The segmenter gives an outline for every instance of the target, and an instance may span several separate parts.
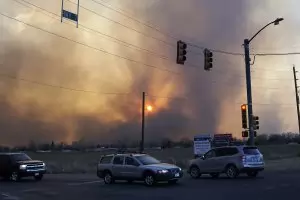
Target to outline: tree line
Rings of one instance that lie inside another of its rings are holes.
[[[120,141],[113,144],[92,144],[82,143],[78,142],[74,144],[67,144],[63,142],[55,143],[57,142],[52,141],[48,143],[41,144],[37,144],[33,141],[30,141],[28,145],[11,147],[3,146],[0,145],[0,152],[19,151],[60,151],[64,150],[81,151],[86,151],[87,149],[104,148],[135,148],[139,147],[139,142],[133,142],[129,144],[122,143]],[[255,139],[255,145],[278,145],[294,143],[300,144],[300,135],[293,133],[283,133],[281,134],[262,134],[258,135]],[[145,148],[163,148],[161,149],[170,148],[177,148],[175,147],[184,148],[189,148],[193,146],[193,140],[189,138],[183,138],[177,141],[175,141],[169,138],[165,138],[158,142],[149,142],[145,144]],[[247,143],[247,142],[237,138],[233,138],[233,142]]]

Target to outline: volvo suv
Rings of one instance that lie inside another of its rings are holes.
[[[264,161],[263,156],[260,152],[258,148],[254,146],[228,146],[224,147],[220,147],[214,148],[209,151],[201,157],[196,159],[191,160],[189,165],[188,172],[192,178],[199,178],[203,174],[210,174],[213,178],[217,178],[221,173],[225,173],[229,178],[235,178],[241,173],[246,173],[250,177],[256,177],[260,171],[264,171]]]
[[[183,176],[183,172],[181,168],[177,166],[171,164],[163,163],[151,156],[146,154],[128,154],[118,154],[102,156],[98,164],[97,169],[97,176],[104,179],[104,184],[110,184],[117,180],[127,180],[128,182],[139,181],[143,181],[147,186],[151,186],[158,182],[163,182],[176,183]]]
[[[34,177],[36,181],[37,180],[42,180],[44,174],[45,174],[46,170],[46,166],[44,162],[42,161],[36,160],[32,160],[27,154],[23,153],[0,153],[0,177],[12,180],[13,181],[18,181],[23,177]]]

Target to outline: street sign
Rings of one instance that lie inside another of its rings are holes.
[[[78,15],[74,13],[64,10],[62,10],[62,13],[63,17],[71,20],[77,22],[78,20]]]
[[[204,135],[200,135],[194,136],[194,155],[202,155],[209,151],[211,148],[211,139],[212,139],[210,134],[202,134]]]
[[[215,134],[213,140],[213,146],[217,147],[222,146],[226,146],[230,144],[232,142],[233,138],[232,134]]]

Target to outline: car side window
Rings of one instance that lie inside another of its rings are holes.
[[[106,156],[102,157],[102,158],[100,162],[102,164],[107,164],[111,163],[112,157],[113,156]]]
[[[115,156],[114,159],[113,164],[118,165],[123,165],[124,161],[124,156]]]
[[[139,164],[136,160],[130,157],[126,157],[125,160],[125,165],[138,166]]]
[[[216,157],[216,154],[214,150],[210,150],[210,151],[206,153],[204,157],[206,158],[204,159],[208,159],[211,158]]]

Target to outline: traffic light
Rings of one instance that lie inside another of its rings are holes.
[[[212,61],[213,63],[213,54],[210,50],[206,49],[204,49],[204,70],[209,71],[213,66]]]
[[[259,130],[259,117],[257,116],[253,116],[252,122],[253,124],[253,129],[255,130]]]
[[[245,138],[249,136],[249,135],[248,131],[242,131],[242,137]]]
[[[241,105],[242,120],[242,127],[245,129],[247,129],[247,106],[248,105],[245,104]]]
[[[184,42],[180,40],[178,41],[177,42],[177,64],[185,65],[184,64],[187,58],[186,59],[187,50],[186,52],[187,46],[188,45]]]
[[[256,131],[252,132],[254,133],[254,137],[257,137],[257,132]]]

